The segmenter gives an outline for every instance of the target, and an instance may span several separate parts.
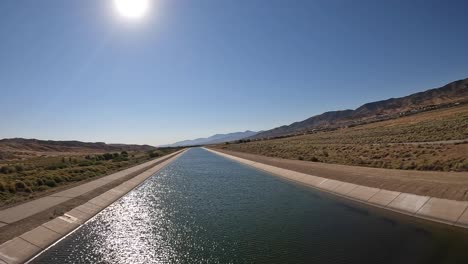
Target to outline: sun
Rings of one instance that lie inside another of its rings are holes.
[[[133,19],[139,19],[145,16],[148,11],[150,7],[150,1],[152,0],[114,0],[114,5],[117,12],[122,16],[126,18]]]

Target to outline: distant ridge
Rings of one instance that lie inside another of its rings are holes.
[[[172,144],[160,146],[163,147],[190,146],[201,145],[215,144],[233,141],[242,139],[256,135],[258,132],[247,130],[248,131],[241,132],[237,132],[225,134],[217,134],[207,138],[199,138],[192,140],[186,140],[177,142]]]
[[[54,153],[58,154],[61,153],[94,153],[107,152],[130,151],[148,151],[156,149],[155,147],[147,145],[117,144],[108,144],[101,142],[94,142],[94,143],[75,141],[62,141],[42,140],[34,139],[13,138],[9,139],[0,139],[0,159],[9,159],[22,154],[35,155],[40,155]]]
[[[392,98],[385,100],[373,102],[365,104],[354,110],[350,110],[332,111],[311,117],[305,120],[258,133],[250,138],[253,139],[270,138],[303,133],[313,130],[330,129],[388,119],[417,112],[452,104],[468,102],[468,78],[450,83],[442,87],[428,90],[399,98]]]

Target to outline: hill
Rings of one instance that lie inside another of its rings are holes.
[[[258,132],[251,131],[247,130],[248,131],[241,132],[237,132],[225,134],[217,134],[207,138],[199,138],[192,140],[186,140],[177,142],[169,145],[165,145],[165,147],[188,146],[202,145],[215,144],[227,142],[234,141],[242,139],[249,137],[255,136]]]
[[[115,144],[108,144],[101,142],[97,142],[93,143],[76,141],[62,141],[42,140],[18,138],[14,138],[10,139],[4,139],[0,140],[0,160],[5,159],[12,159],[25,157],[44,156],[51,156],[75,154],[96,153],[130,151],[149,151],[154,150],[157,148],[147,145],[137,145]]]
[[[432,89],[407,96],[399,98],[394,98],[365,104],[354,110],[346,110],[326,112],[322,114],[314,116],[302,121],[279,127],[256,134],[252,139],[271,138],[304,133],[317,130],[325,130],[358,125],[400,117],[426,111],[455,105],[459,103],[468,102],[468,77],[467,79],[456,81],[439,88]]]
[[[443,108],[379,122],[327,131],[320,131],[308,134],[267,140],[246,140],[238,143],[222,144],[214,146],[221,149],[286,159],[292,159],[315,162],[391,169],[468,172],[468,104],[460,104],[460,105],[448,108]]]

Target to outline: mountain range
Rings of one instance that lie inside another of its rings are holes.
[[[394,118],[419,112],[468,102],[468,78],[450,83],[442,87],[421,92],[398,98],[392,98],[385,100],[367,103],[353,110],[348,110],[332,111],[311,117],[305,120],[258,133],[249,139],[253,139],[272,138],[309,132],[315,130],[331,129],[362,124]]]
[[[162,147],[190,146],[201,145],[217,144],[227,142],[234,141],[254,136],[259,132],[249,131],[248,129],[247,131],[241,132],[237,132],[225,134],[218,134],[211,136],[207,138],[196,138],[198,139],[180,141],[172,144],[161,146]]]

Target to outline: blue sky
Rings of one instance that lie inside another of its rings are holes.
[[[248,130],[262,130],[302,120],[325,111],[354,108],[366,102],[401,96],[439,86],[455,80],[468,77],[468,1],[374,1],[326,0],[322,1],[250,0],[154,0],[151,9],[143,20],[130,21],[116,14],[112,0],[80,0],[74,1],[52,0],[1,0],[0,5],[0,138],[19,137],[62,140],[102,141],[107,142],[161,144],[220,133]]]

